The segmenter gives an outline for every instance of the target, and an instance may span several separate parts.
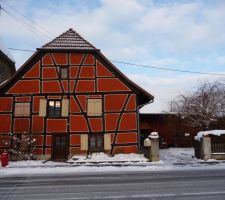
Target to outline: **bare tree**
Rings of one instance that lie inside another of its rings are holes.
[[[203,130],[207,130],[211,124],[216,122],[219,119],[217,118],[225,115],[225,88],[223,83],[219,81],[211,83],[207,81],[203,82],[205,83],[200,84],[196,91],[188,95],[183,94],[178,96],[177,100],[173,100],[170,104],[170,111],[176,113],[182,117],[185,121],[187,126],[198,127]]]

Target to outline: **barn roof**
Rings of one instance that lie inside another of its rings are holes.
[[[8,60],[9,58],[10,62],[16,63],[15,62],[15,61],[12,55],[9,51],[5,46],[2,41],[1,39],[0,42],[0,52],[2,55],[2,57],[4,53],[5,58],[6,56]]]
[[[67,49],[67,50],[71,49],[80,50],[97,50],[91,43],[86,40],[80,35],[77,32],[70,28],[69,30],[60,35],[50,42],[46,44],[39,49]]]
[[[8,67],[10,71],[11,75],[15,73],[16,71],[15,65],[15,61],[13,57],[9,51],[4,45],[2,41],[0,39],[0,60],[2,60],[7,63],[7,66],[5,64],[4,67],[5,67],[9,66]],[[3,70],[2,68],[1,70]]]

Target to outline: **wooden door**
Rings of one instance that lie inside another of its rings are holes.
[[[67,139],[65,134],[56,134],[54,135],[53,136],[53,148],[52,159],[55,160],[66,160],[67,158]]]

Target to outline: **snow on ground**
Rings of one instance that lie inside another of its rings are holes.
[[[112,157],[109,156],[103,153],[94,153],[88,158],[85,156],[75,156],[71,159],[67,161],[72,162],[106,162],[129,162],[133,161],[133,162],[137,161],[142,162],[146,162],[149,160],[146,158],[141,154],[133,154],[135,153],[127,154],[118,154]]]
[[[39,174],[62,173],[92,173],[94,172],[99,173],[103,172],[128,171],[145,171],[180,170],[205,169],[225,169],[225,161],[217,161],[215,160],[205,161],[194,158],[194,152],[193,148],[171,148],[169,149],[164,149],[160,150],[160,162],[148,162],[146,158],[141,154],[120,154],[110,157],[102,153],[94,154],[89,158],[87,158],[84,156],[76,156],[66,162],[67,163],[48,161],[24,161],[10,162],[8,167],[4,168],[0,167],[0,176],[19,175]]]
[[[204,131],[198,132],[196,136],[195,135],[195,140],[196,140],[200,141],[203,136],[212,135],[218,136],[225,135],[225,130],[212,130],[210,131]]]
[[[167,149],[161,149],[160,152],[160,159],[165,163],[171,163],[169,164],[178,163],[185,163],[194,162],[198,162],[199,160],[194,157],[194,148],[171,148]]]

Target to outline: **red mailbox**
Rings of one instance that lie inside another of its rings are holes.
[[[1,154],[1,165],[2,167],[6,167],[8,164],[9,156],[8,158],[8,153],[5,152]]]

